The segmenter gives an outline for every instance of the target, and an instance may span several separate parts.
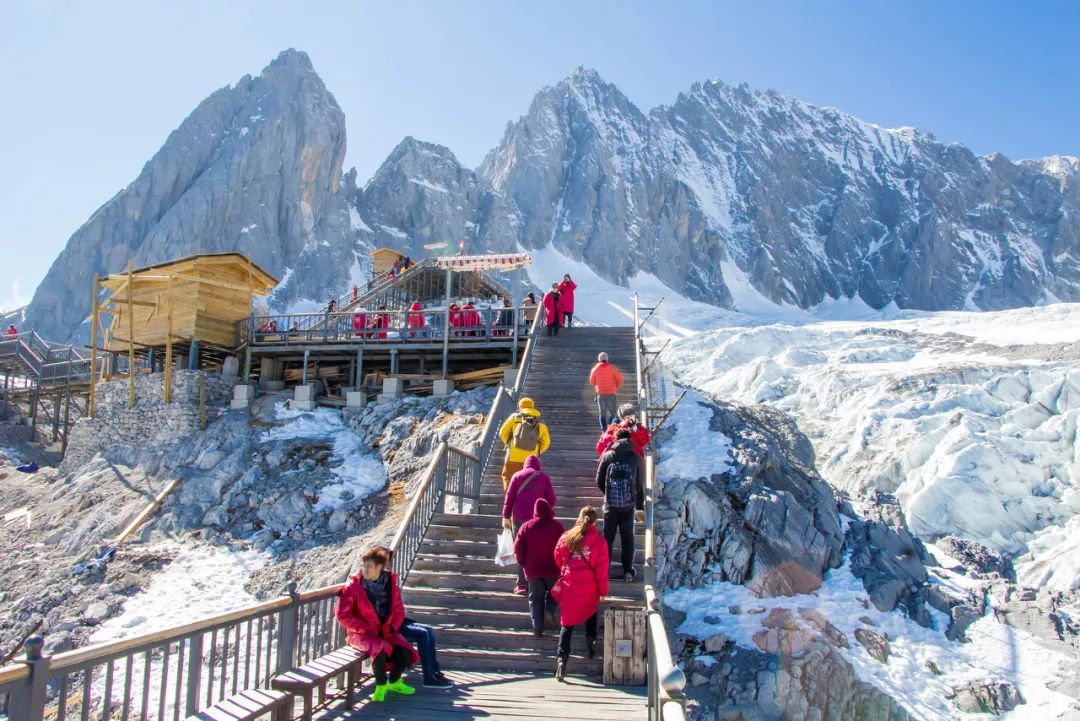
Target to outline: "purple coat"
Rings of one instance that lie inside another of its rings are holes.
[[[549,476],[542,472],[539,458],[533,454],[525,459],[522,470],[514,474],[510,481],[505,495],[502,516],[513,519],[515,523],[521,523],[533,517],[535,501],[539,498],[544,498],[553,508],[556,503],[556,497]]]

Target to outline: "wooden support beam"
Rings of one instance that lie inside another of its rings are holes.
[[[133,408],[136,402],[135,393],[135,357],[134,334],[134,310],[132,304],[131,293],[128,293],[128,365],[129,387],[129,408]],[[127,268],[128,285],[131,287],[133,282],[133,274],[132,263],[129,257]]]
[[[96,272],[93,277],[92,288],[91,336],[90,388],[88,404],[88,418],[94,418],[95,388],[97,373],[97,357],[99,309],[98,299],[99,277]]]

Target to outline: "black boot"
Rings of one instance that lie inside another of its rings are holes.
[[[562,682],[565,680],[567,660],[567,657],[563,656],[559,656],[557,662],[555,676],[557,681]]]
[[[587,647],[587,657],[591,659],[595,658],[596,654],[596,649],[597,637],[591,637],[586,639]]]

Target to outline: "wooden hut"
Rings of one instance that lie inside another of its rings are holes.
[[[105,347],[113,351],[125,348],[131,340],[139,348],[163,348],[172,343],[198,341],[202,347],[232,351],[235,346],[236,324],[250,315],[255,297],[267,295],[277,284],[277,279],[237,252],[194,256],[136,269],[107,276],[100,283],[108,292],[100,310],[112,316]]]
[[[370,252],[372,259],[372,274],[375,276],[382,276],[389,272],[398,260],[405,257],[405,254],[397,250],[391,248],[383,247]]]

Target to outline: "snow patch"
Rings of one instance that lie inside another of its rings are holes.
[[[702,403],[706,400],[698,392],[690,391],[676,408],[667,422],[667,426],[675,429],[674,436],[666,440],[660,447],[660,451],[657,478],[679,477],[692,479],[725,473],[732,468],[731,439],[722,433],[708,429],[712,418],[712,410]]]

